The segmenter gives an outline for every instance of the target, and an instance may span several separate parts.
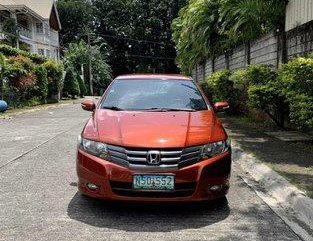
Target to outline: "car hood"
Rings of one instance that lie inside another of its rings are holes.
[[[207,143],[211,141],[218,141],[226,138],[226,134],[220,122],[211,110],[192,112],[131,112],[97,109],[88,122],[83,133],[83,137],[115,145],[135,147],[166,148],[181,147],[199,145]]]

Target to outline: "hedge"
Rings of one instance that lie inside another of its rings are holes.
[[[68,96],[69,95],[73,98],[74,98],[79,95],[80,95],[80,89],[77,76],[73,68],[68,68],[66,72],[65,78],[64,80],[64,84],[63,93]]]
[[[8,57],[13,56],[21,56],[26,57],[30,59],[35,63],[37,64],[41,64],[45,62],[46,60],[45,58],[37,54],[31,53],[26,51],[11,47],[11,46],[3,44],[0,44],[0,53]]]
[[[313,58],[297,58],[292,60],[288,63],[283,65],[279,72],[279,79],[282,84],[282,89],[283,93],[286,98],[290,111],[289,115],[291,122],[303,128],[313,128]]]
[[[248,112],[250,108],[255,108],[264,111],[278,126],[283,127],[286,125],[286,116],[290,122],[300,129],[313,129],[313,58],[296,58],[285,64],[278,70],[273,70],[271,66],[263,65],[250,65],[245,69],[234,71],[224,70],[215,72],[205,81],[200,83],[201,87],[211,101],[219,101],[223,100],[228,101],[234,112]]]
[[[4,45],[0,45],[0,59],[2,68],[1,73],[1,86],[4,86],[0,90],[3,94],[5,100],[8,102],[9,106],[14,108],[37,104],[45,103],[50,96],[58,94],[62,86],[62,81],[63,69],[62,65],[52,60],[43,58],[39,55],[30,53]]]

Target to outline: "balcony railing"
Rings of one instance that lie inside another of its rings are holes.
[[[20,35],[20,36],[27,37],[27,38],[32,39],[32,34],[31,30],[21,25],[18,25],[17,28]]]

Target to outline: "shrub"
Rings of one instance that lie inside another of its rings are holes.
[[[231,72],[227,70],[221,70],[223,71],[218,71],[214,73],[209,77],[207,81],[209,90],[212,91],[212,98],[214,102],[221,101],[230,101],[231,99],[231,95],[230,95],[233,89],[233,83],[229,78],[231,74]]]
[[[6,77],[8,77],[9,82],[9,86],[13,87],[17,91],[21,93],[26,98],[27,98],[28,92],[29,91],[35,86],[36,80],[34,72],[34,68],[35,66],[31,60],[29,58],[21,56],[15,56],[9,58],[7,67],[5,71],[6,75]]]
[[[36,78],[37,79],[34,92],[34,96],[35,94],[40,100],[45,101],[47,97],[48,93],[48,85],[47,72],[46,68],[42,65],[38,65],[35,70]]]
[[[278,126],[283,127],[285,122],[284,120],[286,109],[285,102],[285,98],[281,90],[279,80],[278,82],[277,73],[268,66],[264,65],[250,65],[246,70],[245,77],[247,82],[249,83],[248,88],[248,106],[262,110],[269,115],[269,116]]]
[[[288,102],[290,112],[289,115],[291,122],[298,125],[301,128],[313,128],[313,63],[313,58],[297,58],[292,60],[288,63],[283,65],[279,73],[279,77],[282,85],[281,87]]]
[[[58,95],[62,87],[63,81],[62,76],[63,78],[63,65],[56,62],[52,60],[47,60],[43,65],[46,69],[47,70],[48,88],[48,97],[52,98],[53,97],[56,95]]]
[[[235,71],[231,74],[230,79],[233,83],[233,87],[236,91],[237,95],[236,104],[237,102],[237,108],[239,112],[243,113],[247,113],[248,111],[247,100],[248,102],[248,95],[247,93],[249,85],[249,82],[247,78],[247,71],[244,69],[240,69]]]
[[[44,63],[45,59],[45,58],[37,54],[32,53],[15,48],[12,47],[8,45],[2,44],[0,46],[0,53],[1,53],[8,57],[17,56],[21,56],[26,57],[30,59],[35,63],[37,64],[41,64]]]
[[[76,98],[74,97],[80,94],[79,84],[77,79],[78,79],[75,73],[73,68],[68,68],[66,72],[66,73],[64,81],[63,93],[66,95],[71,95],[72,98]]]
[[[241,107],[240,98],[240,92],[239,90],[234,88],[234,84],[232,80],[230,78],[232,73],[228,70],[221,70],[223,71],[218,71],[214,73],[208,78],[207,83],[206,91],[210,94],[212,99],[214,102],[221,101],[227,101],[229,104],[233,113],[240,112],[242,111]]]
[[[79,84],[80,96],[81,97],[83,98],[86,93],[87,93],[87,89],[85,84],[83,80],[80,76],[81,75],[76,74],[78,83]]]
[[[2,30],[4,34],[6,39],[11,45],[15,45],[18,39],[17,28],[16,20],[13,18],[8,18],[4,20],[2,24]]]

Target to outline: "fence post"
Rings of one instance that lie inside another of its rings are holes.
[[[225,59],[226,69],[229,69],[229,55],[227,51],[225,51]]]
[[[202,65],[203,71],[202,75],[203,73],[203,77],[202,81],[205,81],[205,71],[206,61],[205,59]]]
[[[282,50],[281,52],[282,56],[282,63],[287,63],[288,61],[288,54],[287,50],[288,52],[287,45],[287,35],[285,31],[283,29],[281,37],[283,39],[281,40],[282,42],[281,46]]]
[[[251,49],[251,44],[249,40],[245,45],[245,56],[246,60],[245,62],[245,66],[246,68],[249,64],[250,66]]]
[[[212,73],[216,72],[215,71],[215,59],[214,54],[211,58],[212,69]]]

